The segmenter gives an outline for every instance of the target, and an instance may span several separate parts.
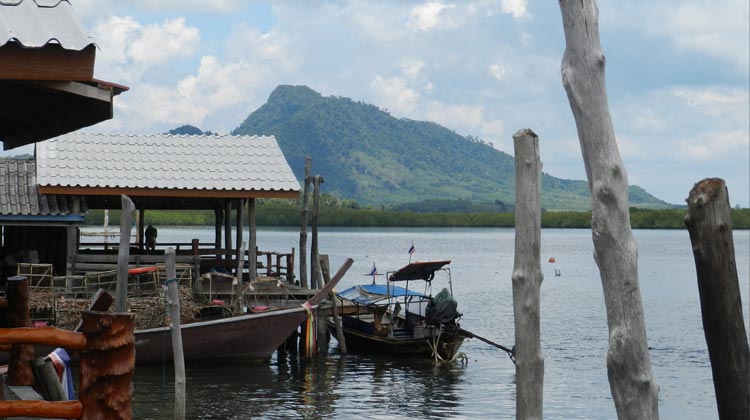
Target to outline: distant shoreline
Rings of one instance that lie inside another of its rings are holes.
[[[403,212],[358,208],[328,207],[320,209],[318,226],[323,227],[465,227],[514,228],[514,213],[427,213]],[[686,229],[683,220],[687,213],[686,209],[647,210],[631,208],[630,213],[631,225],[633,229]],[[214,226],[214,212],[210,211],[153,210],[145,212],[145,223],[160,226]],[[258,227],[301,227],[301,212],[300,207],[286,203],[270,203],[257,206],[256,223]],[[548,211],[542,213],[541,228],[570,228],[591,229],[591,212],[562,211],[558,212]],[[750,230],[750,209],[732,209],[732,229],[737,230]],[[86,217],[86,224],[92,226],[103,226],[103,210],[91,210]],[[119,223],[119,211],[113,210],[109,214],[110,226],[117,227]]]

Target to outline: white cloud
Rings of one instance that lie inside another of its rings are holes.
[[[723,60],[733,63],[746,71],[750,65],[750,52],[747,46],[748,38],[750,34],[750,4],[745,0],[726,0],[718,2],[714,1],[680,3],[667,9],[663,9],[658,23],[652,21],[652,30],[672,38],[677,47],[686,51],[702,52]]]
[[[177,58],[190,56],[200,41],[200,31],[194,27],[186,26],[184,18],[167,19],[161,24],[142,25],[129,16],[125,17],[110,16],[107,20],[97,24],[94,30],[94,36],[101,50],[97,53],[96,62],[96,73],[105,79],[118,81],[126,84],[138,82],[145,72],[155,66],[168,63]]]
[[[425,63],[418,59],[405,59],[401,61],[400,66],[402,73],[406,76],[412,79],[416,78],[421,72],[425,68]]]
[[[712,87],[708,88],[698,89],[686,87],[677,87],[672,90],[673,95],[679,99],[684,101],[690,106],[707,115],[715,117],[723,115],[730,115],[741,121],[741,119],[748,120],[748,109],[750,109],[750,93],[746,90],[742,90]]]
[[[724,131],[710,132],[701,134],[696,138],[685,141],[679,149],[681,153],[692,159],[708,161],[731,156],[746,156],[750,150],[750,143],[749,132],[737,130],[735,131]]]
[[[429,2],[414,7],[411,10],[407,26],[411,29],[417,31],[429,31],[435,29],[444,29],[440,27],[449,23],[442,11],[456,8],[455,4],[446,4],[438,2]]]
[[[385,78],[377,74],[370,84],[370,88],[379,100],[378,103],[384,105],[394,114],[414,118],[414,113],[420,97],[419,93],[408,85],[408,81],[403,78],[395,77]]]
[[[527,0],[502,0],[502,9],[503,13],[509,14],[516,18],[520,18],[526,16],[527,12]]]
[[[491,64],[489,67],[489,74],[496,79],[502,81],[505,77],[507,75],[507,71],[505,67],[503,65],[499,64]]]

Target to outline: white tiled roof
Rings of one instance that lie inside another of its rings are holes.
[[[0,159],[0,217],[4,215],[30,215],[34,216],[65,215],[72,213],[85,213],[85,208],[75,209],[73,196],[57,195],[39,195],[36,180],[36,171],[34,159]]]
[[[71,133],[37,144],[37,181],[40,186],[165,189],[229,191],[300,191],[300,186],[282,152],[273,136],[186,136],[164,135],[132,135]]]
[[[0,0],[0,47],[11,41],[15,41],[25,47],[32,48],[42,47],[51,43],[57,43],[65,49],[79,51],[94,43],[93,38],[87,36],[70,3],[66,0]]]

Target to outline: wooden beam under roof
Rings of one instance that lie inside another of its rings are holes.
[[[89,81],[93,79],[96,46],[92,44],[80,51],[65,49],[56,44],[48,44],[42,48],[25,48],[14,42],[10,42],[0,47],[0,79],[9,80],[35,80],[58,81]]]

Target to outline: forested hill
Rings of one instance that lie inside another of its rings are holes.
[[[393,205],[435,199],[499,203],[514,203],[514,161],[513,157],[476,138],[462,136],[435,123],[396,118],[375,106],[341,97],[324,97],[306,86],[279,86],[271,94],[267,102],[249,116],[232,134],[243,135],[274,135],[299,180],[304,176],[305,155],[313,158],[313,174],[321,174],[325,178],[324,190],[343,199],[354,199],[362,204]],[[543,173],[542,188],[542,206],[551,210],[582,210],[590,208],[588,187],[584,181],[564,180]],[[655,208],[671,206],[636,187],[630,187],[631,206]]]

